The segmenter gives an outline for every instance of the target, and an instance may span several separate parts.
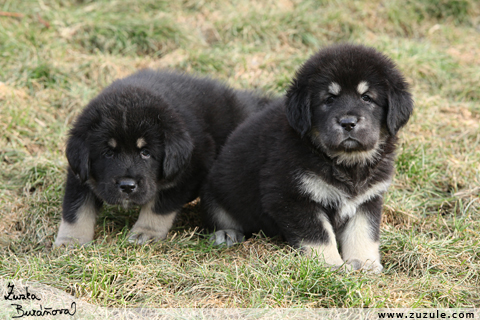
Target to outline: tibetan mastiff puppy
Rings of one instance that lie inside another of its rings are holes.
[[[209,78],[197,78],[182,74],[145,70],[114,82],[91,101],[79,116],[70,132],[66,150],[69,165],[63,207],[63,214],[55,246],[75,243],[84,244],[93,240],[95,220],[103,203],[128,207],[132,205],[141,206],[139,217],[131,231],[130,240],[139,243],[165,238],[182,206],[197,197],[200,186],[220,149],[233,129],[249,115],[268,102],[269,98],[255,95],[246,91],[236,91]]]
[[[406,124],[413,110],[412,98],[404,78],[390,59],[373,49],[359,45],[343,44],[326,48],[314,55],[299,69],[283,100],[273,102],[261,112],[250,117],[232,133],[213,166],[202,191],[201,201],[209,227],[217,230],[213,236],[216,244],[232,245],[261,230],[268,236],[281,236],[293,246],[310,255],[320,257],[328,265],[377,272],[382,270],[379,251],[379,231],[381,219],[383,195],[391,181],[394,170],[394,154],[398,130]]]

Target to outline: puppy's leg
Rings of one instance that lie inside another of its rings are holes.
[[[162,240],[166,238],[168,233],[174,222],[177,212],[175,211],[165,214],[154,213],[155,199],[142,207],[137,221],[132,228],[131,233],[129,237],[129,241],[139,244],[143,244],[150,241]]]
[[[230,214],[218,205],[216,204],[211,204],[208,209],[209,216],[213,223],[219,230],[214,233],[210,238],[214,245],[220,245],[224,244],[229,247],[237,243],[243,242],[245,238],[244,234],[239,230],[241,229],[235,221],[231,218]]]
[[[359,208],[356,213],[347,223],[340,235],[340,241],[343,259],[356,270],[361,269],[367,272],[374,273],[380,273],[384,267],[380,264],[379,241],[379,231],[381,208],[381,200],[380,203],[370,203]]]
[[[97,215],[102,204],[91,191],[89,187],[79,182],[72,172],[67,177],[67,182],[63,206],[62,220],[60,226],[56,239],[54,243],[54,247],[58,247],[62,245],[69,245],[78,244],[82,245],[93,240],[94,234],[94,228]]]
[[[314,242],[304,241],[301,246],[305,250],[306,254],[313,257],[317,256],[322,259],[323,259],[326,264],[334,267],[335,268],[340,268],[344,263],[341,257],[337,247],[337,243],[334,231],[332,226],[328,218],[324,213],[319,213],[319,220],[321,221],[324,233],[323,241],[318,241]],[[346,269],[351,269],[347,267]]]

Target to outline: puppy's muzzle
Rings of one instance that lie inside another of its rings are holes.
[[[137,188],[137,184],[135,180],[129,178],[125,178],[118,181],[117,184],[121,192],[128,194],[130,194],[136,190]]]

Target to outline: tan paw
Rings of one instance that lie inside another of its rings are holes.
[[[371,260],[363,261],[357,259],[354,259],[347,261],[347,264],[351,266],[353,270],[359,270],[363,272],[368,273],[377,274],[382,272],[383,268],[383,267],[378,261],[374,261],[372,262]]]
[[[141,227],[135,227],[131,230],[128,241],[134,243],[139,244],[143,244],[151,242],[154,242],[165,239],[167,236],[167,232],[169,231],[166,232],[162,230],[157,230],[149,229]]]

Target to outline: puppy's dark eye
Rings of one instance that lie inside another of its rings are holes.
[[[114,151],[110,149],[104,152],[104,154],[105,158],[112,158],[114,155]]]
[[[372,98],[368,95],[365,94],[361,96],[362,100],[366,102],[370,102],[369,103],[373,102]]]
[[[329,96],[329,97],[325,99],[325,104],[332,104],[335,100],[336,97],[334,96]]]
[[[149,151],[150,150],[144,149],[142,149],[140,152],[141,157],[144,159],[148,159],[152,156],[151,155]]]

